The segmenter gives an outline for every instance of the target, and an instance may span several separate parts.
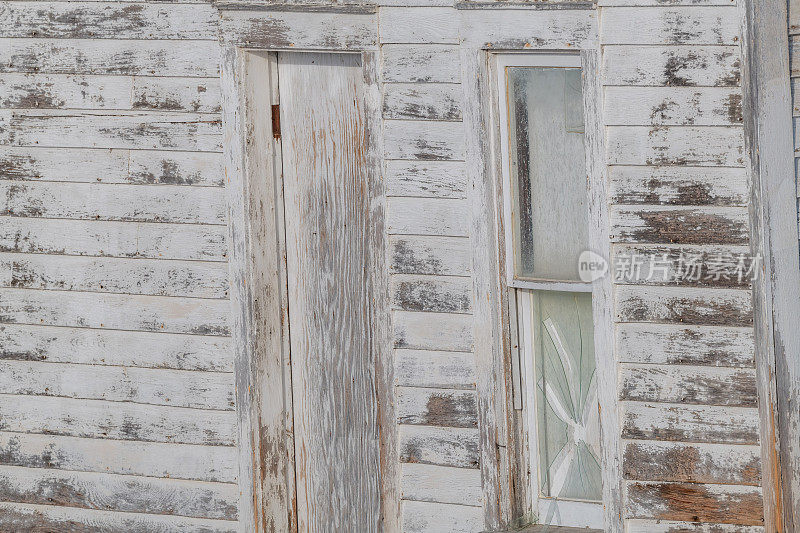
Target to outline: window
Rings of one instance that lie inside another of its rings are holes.
[[[500,113],[507,279],[519,353],[514,366],[519,393],[514,402],[525,410],[529,437],[532,505],[539,524],[603,528],[599,417],[596,382],[591,284],[581,281],[578,271],[579,257],[588,248],[589,218],[580,56],[552,53],[548,54],[507,54],[495,55]]]

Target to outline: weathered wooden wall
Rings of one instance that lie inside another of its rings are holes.
[[[230,531],[237,528],[234,392],[228,322],[224,172],[221,158],[217,10],[205,3],[13,1],[0,2],[0,184],[7,198],[0,226],[0,530]],[[385,0],[379,8],[387,209],[402,526],[408,532],[480,531],[484,524],[476,395],[469,213],[457,8],[452,1]],[[603,101],[615,252],[676,253],[681,247],[710,253],[747,251],[747,163],[741,125],[740,9],[730,0],[600,0]],[[762,513],[750,286],[722,280],[711,284],[629,284],[616,286],[616,355],[622,364],[619,387],[626,491],[623,505],[628,531],[760,531]],[[492,7],[500,2],[469,2],[469,8]]]
[[[1,531],[235,531],[237,526],[236,421],[230,344],[225,203],[218,72],[217,11],[205,3],[10,1],[0,3],[0,183],[5,200],[0,215],[0,510]]]
[[[709,263],[719,262],[718,255],[748,253],[748,174],[742,123],[740,27],[743,17],[740,5],[721,1],[600,0],[600,42],[603,49],[604,118],[611,193],[612,238],[614,254],[668,254],[676,273],[679,250],[706,253]],[[623,443],[624,514],[628,531],[750,531],[762,530],[761,468],[750,283],[727,279],[682,282],[673,280],[620,284],[615,287],[616,353],[622,369],[619,378],[620,411]]]

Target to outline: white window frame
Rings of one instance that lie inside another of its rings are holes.
[[[524,400],[527,428],[528,462],[531,473],[529,486],[532,511],[536,514],[537,520],[545,525],[602,529],[604,525],[603,502],[540,496],[541,476],[539,469],[539,452],[535,405],[536,377],[534,373],[534,343],[525,341],[534,337],[531,328],[532,311],[528,298],[521,299],[520,311],[522,316],[516,316],[516,290],[539,290],[593,293],[593,284],[580,281],[537,279],[519,279],[516,274],[513,221],[515,217],[511,168],[510,135],[506,67],[519,67],[583,68],[581,56],[575,52],[519,53],[492,53],[494,61],[494,79],[497,98],[500,140],[501,180],[506,258],[506,280],[509,291],[509,306],[511,311],[512,335],[516,335],[516,343],[512,338],[512,345],[518,346],[518,352],[512,355],[512,380],[517,389],[515,393],[515,407],[519,409],[523,407],[520,400]]]

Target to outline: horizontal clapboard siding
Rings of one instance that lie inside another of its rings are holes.
[[[232,349],[229,334],[227,243],[219,71],[218,10],[206,2],[12,1],[0,4],[0,190],[5,201],[0,209],[0,420],[0,530],[41,531],[223,532],[237,530],[239,496]]]

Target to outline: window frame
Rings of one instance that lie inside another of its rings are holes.
[[[505,252],[505,273],[508,296],[510,336],[513,348],[511,373],[515,409],[522,411],[527,448],[526,460],[529,473],[528,485],[530,510],[541,524],[542,517],[551,517],[545,525],[576,527],[603,527],[603,502],[553,497],[540,496],[541,477],[539,457],[540,452],[537,423],[536,380],[534,359],[535,341],[530,321],[535,313],[525,298],[519,298],[519,291],[529,292],[538,291],[593,293],[593,284],[589,282],[536,278],[521,279],[517,276],[514,225],[515,214],[513,177],[511,173],[511,136],[508,100],[508,78],[505,70],[510,67],[579,68],[584,75],[582,56],[573,50],[519,53],[502,52],[489,55],[498,131],[500,177],[498,184],[502,205],[503,248]],[[588,160],[589,152],[586,142],[584,153]],[[590,193],[587,183],[587,202]],[[596,311],[593,307],[593,319]]]
[[[510,127],[507,114],[508,98],[505,71],[506,67],[527,67],[582,68],[580,53],[573,51],[549,51],[545,52],[517,53],[492,53],[495,90],[497,95],[500,151],[500,163],[502,171],[503,215],[505,232],[505,248],[507,252],[506,268],[507,286],[522,289],[538,289],[571,292],[592,292],[591,283],[577,281],[540,278],[519,278],[515,271],[514,228],[511,222],[515,217],[513,194],[513,185],[510,166]]]

